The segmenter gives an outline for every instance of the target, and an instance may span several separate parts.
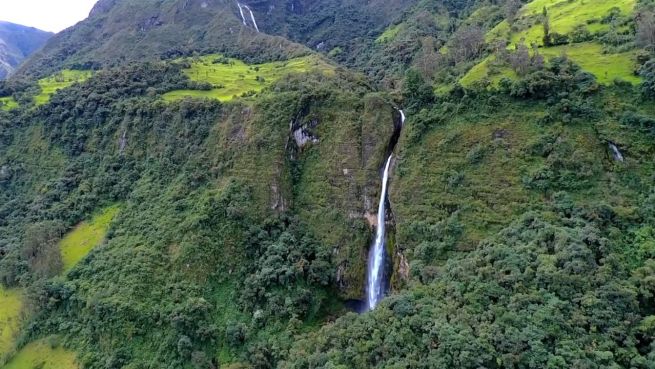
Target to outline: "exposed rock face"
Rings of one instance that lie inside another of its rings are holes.
[[[616,144],[612,142],[609,142],[608,145],[611,151],[612,155],[614,159],[615,160],[619,162],[624,162],[624,156]]]
[[[317,127],[319,123],[318,119],[314,118],[305,123],[299,122],[292,122],[293,137],[296,144],[300,149],[311,143],[317,143],[321,140],[312,133]]]
[[[279,212],[285,212],[288,208],[286,201],[280,189],[278,184],[275,183],[271,185],[271,209],[275,210]]]
[[[408,261],[406,257],[402,251],[398,250],[396,253],[396,258],[398,261],[398,266],[396,272],[400,281],[405,282],[409,281],[410,277],[410,266]]]

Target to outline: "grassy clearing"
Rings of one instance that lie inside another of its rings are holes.
[[[401,30],[403,25],[402,23],[400,24],[394,25],[387,28],[376,40],[377,43],[386,43],[391,41],[395,39],[395,38]]]
[[[39,80],[38,82],[41,92],[33,98],[37,106],[46,104],[49,100],[51,96],[61,89],[68,87],[77,82],[82,82],[92,76],[92,71],[64,70],[56,74]]]
[[[517,76],[515,72],[510,68],[506,67],[494,67],[493,64],[495,57],[491,56],[482,62],[473,67],[460,81],[462,86],[469,87],[476,82],[481,81],[488,78],[492,85],[497,86],[501,79],[506,78],[515,79]]]
[[[227,59],[217,55],[209,55],[193,60],[189,69],[185,70],[185,74],[193,81],[210,83],[213,88],[209,90],[178,90],[167,93],[163,96],[166,101],[173,101],[189,97],[216,99],[222,101],[228,101],[249,92],[258,92],[288,74],[295,73],[303,73],[315,70],[326,72],[332,71],[332,67],[320,59],[314,56],[310,56],[284,61],[250,65],[236,59]],[[226,64],[213,62],[219,58],[230,61]]]
[[[636,1],[634,0],[534,0],[524,6],[523,10],[521,11],[523,15],[532,16],[541,14],[545,6],[554,20],[565,20],[569,22],[577,22],[576,24],[590,19],[599,18],[607,14],[610,9],[617,7],[625,14],[633,11]]]
[[[543,26],[540,20],[544,7],[548,10],[551,32],[565,35],[571,33],[578,25],[584,25],[592,33],[606,31],[610,25],[601,24],[600,20],[609,13],[611,9],[616,7],[624,14],[631,14],[634,10],[636,0],[535,0],[525,5],[520,12],[520,18],[515,25],[522,30],[513,32],[507,21],[503,21],[487,33],[486,38],[487,42],[500,39],[507,40],[510,44],[509,48],[513,48],[515,44],[523,42],[528,45],[535,44],[540,45],[539,52],[548,59],[565,54],[585,70],[595,75],[600,83],[608,84],[618,79],[634,83],[642,81],[634,73],[636,63],[633,52],[627,52],[612,54],[604,54],[602,44],[589,42],[553,47],[543,47]],[[475,82],[487,78],[494,82],[494,71],[489,69],[489,57],[469,71],[460,81],[463,86],[470,86]],[[504,76],[515,78],[515,74],[508,74],[501,71]],[[503,76],[496,78],[497,82]]]
[[[493,43],[494,40],[502,39],[509,40],[511,36],[511,29],[509,23],[505,20],[501,21],[503,22],[498,23],[495,27],[488,31],[485,37],[485,41],[488,43]]]
[[[12,98],[14,97],[1,97],[0,100],[0,110],[3,110],[8,111],[14,109],[18,107],[18,103]]]
[[[618,79],[637,84],[642,80],[634,74],[636,62],[633,53],[629,52],[614,54],[603,54],[602,46],[595,43],[581,43],[541,49],[540,52],[547,58],[556,57],[565,54],[579,65],[585,70],[595,75],[599,82],[603,84],[609,84]]]
[[[605,25],[598,23],[611,9],[616,7],[624,14],[632,14],[636,0],[536,0],[525,5],[521,12],[522,17],[524,20],[529,18],[534,20],[541,17],[544,7],[548,10],[551,32],[554,32],[565,35],[570,33],[579,25],[586,25],[591,32],[600,32],[608,29],[609,25]],[[522,39],[528,44],[536,43],[542,46],[543,42],[543,27],[540,23],[526,29],[513,35],[511,40],[514,44]],[[593,20],[597,23],[591,23],[592,27],[588,26]]]
[[[61,253],[65,271],[70,270],[96,246],[100,244],[103,240],[111,222],[119,210],[119,206],[113,206],[104,210],[98,214],[89,222],[83,222],[65,236],[60,245]]]
[[[22,293],[18,290],[5,290],[0,284],[0,359],[14,348],[14,340],[20,324],[20,315],[22,307]]]
[[[55,337],[34,342],[26,346],[17,353],[2,369],[77,369],[78,367],[75,354],[55,344]]]

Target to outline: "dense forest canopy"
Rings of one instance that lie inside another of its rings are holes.
[[[100,0],[87,20],[55,36],[0,87],[0,368],[294,368],[313,369],[378,368],[655,368],[655,3],[649,0],[483,0],[349,1]],[[391,154],[386,236],[388,295],[376,309],[363,313],[368,251],[373,240],[384,165]]]

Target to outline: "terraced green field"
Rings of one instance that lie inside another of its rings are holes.
[[[0,99],[0,110],[3,110],[8,111],[17,108],[18,106],[17,102],[11,97],[3,97],[1,98]]]
[[[20,315],[22,308],[22,293],[18,290],[6,290],[0,284],[0,359],[14,348],[14,340],[20,324]]]
[[[316,70],[328,73],[333,70],[331,66],[314,56],[303,57],[285,61],[256,64],[248,64],[236,59],[229,59],[229,64],[213,63],[219,58],[226,60],[218,55],[209,55],[193,60],[190,68],[185,70],[185,74],[193,81],[209,83],[213,87],[209,90],[178,90],[166,93],[163,97],[166,101],[172,101],[190,97],[216,99],[222,101],[228,101],[247,93],[260,91],[286,75],[294,73],[303,73]]]
[[[37,341],[29,344],[19,351],[2,369],[78,369],[75,353],[69,351],[52,343],[54,339],[50,338]]]
[[[622,14],[632,14],[635,4],[635,0],[536,0],[526,4],[521,13],[524,18],[530,17],[531,18],[540,17],[544,7],[548,10],[550,22],[551,32],[555,32],[563,35],[571,33],[578,25],[586,25],[589,30],[593,32],[605,31],[609,28],[609,24],[601,24],[599,21],[613,8],[618,8]],[[517,33],[512,37],[512,42],[519,42],[523,37],[528,44],[535,43],[543,45],[543,26],[540,24],[536,24],[525,31]]]
[[[101,243],[104,239],[107,231],[111,222],[117,214],[119,210],[119,206],[111,206],[95,216],[88,222],[83,222],[65,236],[60,243],[60,248],[65,271],[69,271],[95,247]]]
[[[642,80],[634,74],[636,61],[632,52],[627,52],[612,54],[603,54],[602,46],[596,43],[580,43],[574,44],[540,49],[541,53],[548,58],[556,57],[564,54],[573,60],[585,70],[595,75],[599,82],[603,84],[608,84],[618,79],[634,83],[638,83]]]
[[[513,32],[506,20],[502,22],[485,35],[488,43],[500,39],[507,40],[510,44],[509,48],[513,48],[518,43],[523,42],[528,45],[535,44],[539,45],[539,52],[548,59],[565,54],[585,70],[595,75],[600,83],[607,84],[619,79],[633,83],[639,83],[641,79],[634,74],[636,64],[633,52],[625,52],[610,54],[604,54],[602,44],[591,42],[579,43],[553,47],[543,47],[544,30],[540,19],[545,7],[548,11],[551,32],[566,35],[570,33],[578,26],[584,26],[592,33],[606,31],[610,26],[599,21],[614,8],[618,8],[623,15],[629,15],[633,13],[635,5],[635,0],[536,0],[527,4],[521,9],[519,19],[516,23],[520,31]],[[460,81],[461,85],[468,86],[475,82],[486,78],[496,83],[502,76],[515,77],[505,71],[501,73],[491,73],[488,67],[489,59],[486,59],[471,69]]]
[[[92,71],[64,70],[55,75],[40,79],[38,82],[41,92],[33,98],[37,106],[46,104],[49,100],[51,96],[59,90],[68,87],[77,82],[82,82],[92,76]]]

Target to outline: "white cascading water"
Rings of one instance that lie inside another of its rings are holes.
[[[242,19],[242,22],[244,26],[248,26],[248,23],[244,14],[243,8],[244,10],[244,8],[249,12],[250,18],[254,27],[257,32],[260,32],[257,23],[255,19],[254,14],[251,9],[248,5],[242,4],[240,2],[236,2],[239,9],[240,15]]]
[[[393,155],[392,153],[387,159],[382,179],[382,190],[380,196],[378,209],[376,235],[374,243],[370,249],[368,258],[367,285],[367,306],[368,310],[373,310],[384,296],[385,275],[384,274],[386,254],[386,241],[385,237],[386,233],[385,225],[386,215],[386,206],[389,172]],[[403,111],[399,110],[401,117],[401,123],[404,124],[405,120],[405,116]]]
[[[239,9],[239,10],[242,20],[244,26],[247,26],[247,23],[243,12],[243,8],[241,4],[238,2],[237,1],[237,5]]]
[[[257,24],[253,13],[251,9],[248,5],[244,5],[247,10],[249,11],[250,15],[250,17],[257,32],[259,32],[259,29]]]
[[[368,272],[367,301],[369,310],[374,309],[384,295],[384,278],[385,256],[386,252],[385,247],[385,231],[386,197],[388,177],[392,156],[388,156],[382,180],[382,189],[378,208],[376,236],[374,243],[369,251],[368,264]]]
[[[610,142],[609,144],[611,151],[612,149],[613,155],[615,160],[622,162],[624,161],[624,157],[618,148],[615,144]]]

